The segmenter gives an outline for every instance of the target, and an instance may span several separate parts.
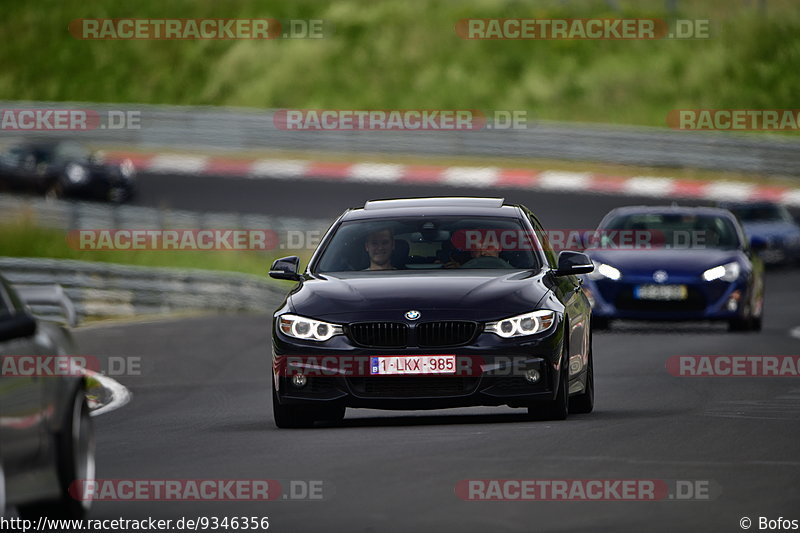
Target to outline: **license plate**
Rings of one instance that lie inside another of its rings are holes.
[[[456,355],[415,355],[413,356],[372,356],[370,363],[370,371],[372,375],[397,375],[420,374],[454,374],[456,370]]]
[[[649,300],[663,300],[667,301],[674,300],[685,300],[688,296],[688,291],[686,285],[643,285],[635,287],[634,296],[636,299]]]

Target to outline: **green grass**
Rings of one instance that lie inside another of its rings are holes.
[[[260,276],[267,279],[266,274],[273,260],[288,254],[280,251],[274,253],[257,251],[159,251],[137,250],[80,250],[69,246],[66,232],[37,226],[32,221],[21,218],[18,223],[0,224],[0,241],[2,245],[0,255],[7,257],[21,257],[67,259],[113,263],[149,267],[165,267],[237,272]],[[301,263],[304,267],[310,258],[310,252],[300,251]]]
[[[677,108],[795,108],[800,90],[800,13],[795,0],[766,0],[767,11],[758,10],[759,1],[708,0],[698,1],[680,0],[677,14],[664,13],[665,0],[619,0],[620,10],[612,10],[606,1],[389,0],[299,0],[276,2],[257,0],[191,0],[123,2],[116,0],[46,0],[37,2],[5,2],[0,27],[4,43],[0,50],[0,99],[246,106],[262,108],[394,108],[527,110],[530,118],[664,126],[667,111]],[[68,21],[84,17],[196,18],[227,17],[322,18],[335,27],[332,37],[318,40],[228,41],[86,41],[73,39],[67,32]],[[657,41],[469,41],[456,37],[454,22],[467,17],[585,18],[612,17],[709,18],[712,22],[712,38],[703,40]]]

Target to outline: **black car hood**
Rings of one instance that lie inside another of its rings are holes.
[[[296,314],[339,322],[379,320],[404,321],[404,313],[414,309],[421,313],[421,321],[432,319],[493,320],[532,310],[549,291],[544,282],[545,274],[518,270],[498,274],[498,271],[448,271],[406,271],[341,273],[319,275],[302,283],[290,297],[290,304]]]

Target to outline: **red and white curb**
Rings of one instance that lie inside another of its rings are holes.
[[[211,156],[110,152],[107,157],[114,160],[130,159],[139,170],[158,173],[182,173],[211,176],[225,176],[258,179],[311,179],[374,183],[429,184],[458,187],[499,188],[511,188],[565,192],[571,191],[666,198],[689,198],[713,200],[770,201],[800,207],[800,188],[759,185],[734,181],[705,181],[653,176],[620,177],[587,172],[520,169],[496,167],[467,167],[366,163],[354,163],[269,159],[240,159]]]

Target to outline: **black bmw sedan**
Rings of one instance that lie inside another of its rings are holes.
[[[16,191],[29,193],[42,194],[50,198],[74,198],[107,201],[118,203],[129,201],[135,196],[136,190],[135,168],[130,160],[114,163],[103,161],[99,154],[91,151],[79,143],[68,141],[43,139],[19,142],[10,146],[0,154],[0,190]]]
[[[339,421],[347,408],[418,409],[506,405],[527,410],[532,419],[565,419],[568,413],[588,413],[593,409],[594,395],[590,305],[576,275],[592,271],[592,262],[582,253],[563,251],[556,257],[537,218],[523,205],[504,205],[503,199],[458,197],[380,200],[367,202],[362,208],[346,210],[325,234],[305,271],[300,274],[298,257],[286,257],[272,264],[270,277],[298,282],[274,315],[272,373],[273,411],[278,428],[309,426],[316,421]]]

